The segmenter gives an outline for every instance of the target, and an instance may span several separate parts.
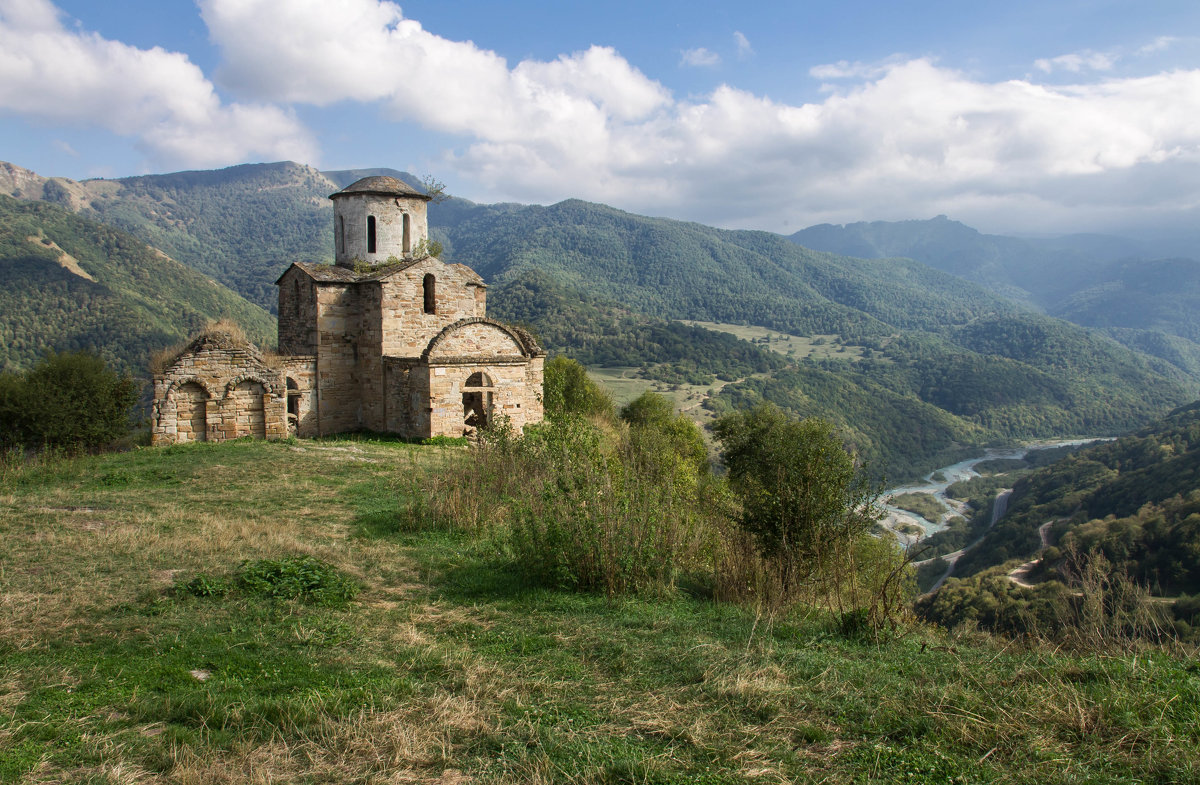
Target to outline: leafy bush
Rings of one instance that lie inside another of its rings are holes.
[[[742,501],[741,525],[754,536],[763,554],[775,561],[784,590],[801,585],[813,577],[830,574],[836,561],[845,556],[844,548],[868,531],[882,514],[878,504],[879,491],[836,435],[831,424],[818,419],[796,420],[768,403],[747,412],[728,415],[718,420],[714,427],[731,480]]]
[[[439,435],[422,439],[420,444],[435,446],[465,446],[469,443],[466,437],[454,437],[443,435]]]
[[[130,428],[130,414],[137,397],[136,385],[131,378],[111,371],[99,357],[85,352],[71,353],[52,353],[25,374],[0,374],[0,441],[6,447],[57,448],[69,451],[94,451],[127,434]]]
[[[611,396],[599,385],[588,377],[585,368],[573,359],[560,355],[546,362],[544,366],[544,407],[547,416],[554,417],[571,414],[612,418],[613,404]]]
[[[251,595],[275,599],[295,599],[318,605],[342,605],[356,597],[360,588],[357,583],[331,565],[312,556],[305,555],[270,559],[262,559],[244,562],[239,568],[237,579],[240,588]]]

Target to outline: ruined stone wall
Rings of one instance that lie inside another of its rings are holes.
[[[465,317],[479,316],[480,303],[476,297],[476,291],[483,291],[477,286],[471,285],[459,271],[433,258],[429,258],[381,281],[380,315],[382,327],[382,353],[387,356],[406,357],[418,357],[424,351],[430,340],[446,327]],[[434,275],[434,313],[426,313],[424,309],[424,281],[427,274]]]
[[[291,356],[282,358],[287,402],[289,434],[304,438],[310,438],[320,435],[317,405],[316,373],[317,365],[316,356]]]
[[[292,267],[284,274],[279,282],[278,313],[278,342],[280,354],[288,355],[314,355],[317,350],[317,288],[310,277],[299,269]]]
[[[338,264],[349,266],[356,260],[378,265],[393,257],[403,259],[412,254],[406,254],[403,244],[403,216],[407,214],[409,218],[410,251],[428,237],[427,208],[424,199],[396,197],[386,198],[366,193],[352,193],[339,196],[335,201],[335,258]],[[369,214],[375,216],[376,236],[376,253],[368,253],[367,220]]]
[[[161,374],[156,374],[154,380],[155,397],[152,414],[152,443],[159,444],[198,441],[218,441],[248,436],[259,438],[283,438],[287,436],[285,384],[282,372],[269,366],[254,346],[223,336],[208,336],[195,342]]]
[[[474,408],[482,393],[490,397],[490,408],[484,413],[490,422],[501,416],[506,417],[512,426],[519,431],[524,425],[542,420],[541,388],[531,388],[528,382],[531,374],[530,366],[536,364],[538,368],[534,375],[540,375],[541,357],[493,363],[433,364],[428,370],[430,397],[430,435],[463,436],[467,429],[466,421],[468,402]],[[483,386],[466,384],[477,374],[482,374],[488,383]]]

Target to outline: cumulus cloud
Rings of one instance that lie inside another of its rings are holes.
[[[789,105],[724,84],[706,96],[680,99],[608,48],[595,47],[547,61],[508,62],[494,52],[434,35],[383,0],[344,0],[334,9],[321,0],[201,0],[202,13],[225,59],[220,74],[224,84],[258,100],[326,105],[343,99],[377,103],[386,116],[465,136],[467,145],[443,161],[483,197],[544,202],[575,195],[640,211],[684,217],[730,226],[774,228],[811,222],[951,214],[995,227],[1000,214],[1033,230],[1036,222],[1080,223],[1128,206],[1128,182],[1175,181],[1180,167],[1200,166],[1200,71],[1177,70],[1138,78],[1111,77],[1051,85],[1030,78],[995,82],[979,80],[924,58],[894,58],[881,63],[842,62],[814,67],[813,78],[835,81],[821,101]],[[1181,188],[1137,190],[1147,209],[1200,205],[1200,181]],[[1049,59],[1043,72],[1093,73],[1112,64],[1095,52]]]
[[[699,48],[689,49],[681,51],[681,57],[680,64],[695,67],[711,67],[720,64],[721,60],[719,54],[700,46]]]
[[[137,138],[145,153],[158,164],[202,166],[230,164],[252,156],[313,160],[316,148],[308,134],[290,113],[269,105],[223,104],[212,85],[186,55],[158,49],[138,49],[94,34],[67,30],[57,9],[47,0],[0,0],[0,108],[44,120],[106,129],[117,134]]]

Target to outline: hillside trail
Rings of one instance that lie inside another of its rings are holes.
[[[1040,526],[1038,530],[1041,541],[1041,552],[1032,560],[1019,565],[1007,573],[1007,578],[1014,584],[1023,588],[1035,588],[1037,584],[1029,581],[1028,577],[1035,567],[1042,561],[1041,554],[1050,545],[1048,533],[1051,526],[1063,519],[1055,519],[1046,522]],[[1182,598],[1178,596],[1160,596],[1146,595],[1145,600],[1150,603],[1161,604],[1171,604]],[[1068,593],[1076,597],[1083,596],[1081,591],[1073,591]]]
[[[976,540],[960,549],[951,553],[918,562],[913,562],[913,567],[917,567],[941,557],[948,565],[944,574],[931,587],[925,594],[934,594],[952,574],[960,557],[980,544],[990,530],[1006,512],[1009,499],[1012,493],[1012,489],[1003,489],[998,492],[993,506],[991,520],[987,529]]]
[[[714,395],[719,393],[726,386],[730,384],[736,384],[745,381],[748,377],[744,376],[737,379],[730,381],[717,380],[709,389],[702,393],[697,401],[685,407],[681,407],[679,410],[681,414],[697,409]],[[712,391],[711,395],[709,390]]]
[[[1048,532],[1050,527],[1058,521],[1050,520],[1042,524],[1038,529],[1041,545],[1037,556],[1033,559],[1018,566],[1007,573],[1008,579],[1017,585],[1026,588],[1033,588],[1034,584],[1027,580],[1030,573],[1041,561],[1041,554],[1049,545]]]

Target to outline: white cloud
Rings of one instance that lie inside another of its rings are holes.
[[[1160,36],[1150,43],[1140,47],[1137,51],[1138,54],[1143,56],[1160,52],[1169,49],[1180,41],[1179,37],[1169,36]]]
[[[0,0],[0,108],[49,121],[104,128],[117,134],[137,138],[144,151],[159,164],[190,166],[224,165],[256,156],[313,160],[316,150],[308,134],[290,114],[274,106],[223,104],[210,83],[186,55],[157,48],[142,50],[94,34],[65,30],[58,10],[47,0]]]
[[[1127,205],[1127,183],[1139,182],[1138,199],[1153,208],[1200,205],[1200,181],[1158,190],[1144,185],[1157,180],[1175,183],[1179,167],[1200,166],[1200,71],[1177,70],[1135,79],[1108,77],[1087,83],[1048,85],[1029,79],[988,83],[923,59],[895,59],[873,64],[842,62],[812,68],[814,78],[839,81],[820,102],[791,105],[724,85],[705,97],[679,99],[609,48],[595,47],[547,62],[528,60],[512,66],[496,53],[434,35],[382,0],[343,0],[335,10],[321,0],[200,0],[205,19],[226,60],[221,73],[226,84],[261,100],[329,104],[343,100],[377,102],[390,117],[465,136],[467,145],[444,159],[460,181],[475,183],[474,197],[546,202],[575,195],[653,214],[679,216],[730,226],[781,227],[788,223],[946,214],[983,217],[989,227],[1003,214],[1033,230],[1034,222],[1091,220]],[[1084,52],[1075,60],[1047,60],[1048,71],[1105,67],[1102,55]]]
[[[753,55],[755,52],[747,37],[741,31],[734,31],[733,36],[738,56],[743,58]]]
[[[67,142],[61,139],[54,139],[51,144],[61,152],[72,157],[78,157],[79,153]]]
[[[721,60],[720,55],[700,46],[699,48],[689,49],[681,51],[681,57],[680,64],[695,67],[711,67],[720,64]]]
[[[1112,69],[1119,56],[1114,53],[1095,52],[1090,50],[1081,52],[1066,54],[1048,59],[1044,58],[1036,60],[1034,66],[1045,73],[1051,73],[1057,70],[1063,70],[1077,74],[1086,70],[1107,71]]]
[[[882,76],[895,61],[887,61],[876,63],[853,62],[842,60],[835,63],[817,65],[810,68],[809,73],[812,77],[823,80],[862,79]]]

